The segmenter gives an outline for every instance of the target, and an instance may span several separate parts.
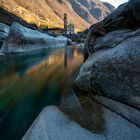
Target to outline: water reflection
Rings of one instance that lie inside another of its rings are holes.
[[[61,98],[63,93],[69,89],[73,82],[73,75],[77,69],[80,64],[81,64],[83,59],[83,55],[74,48],[66,48],[53,51],[44,51],[37,54],[28,55],[24,55],[18,56],[20,55],[9,56],[0,61],[0,71],[0,140],[7,140],[12,139],[17,140],[21,138],[27,129],[31,124],[43,107],[47,105],[56,105],[60,104]]]
[[[66,68],[67,67],[68,59],[73,59],[74,57],[74,48],[68,48],[66,45],[64,48],[64,67]]]

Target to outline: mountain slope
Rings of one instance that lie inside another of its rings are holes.
[[[69,1],[71,4],[73,8],[73,9],[78,15],[89,23],[94,23],[98,21],[97,19],[92,16],[86,7],[76,0],[69,0]]]
[[[1,7],[0,8],[0,22],[4,23],[10,26],[14,21],[15,21],[21,24],[26,27],[34,29],[35,25],[31,25],[26,22],[26,21],[19,17],[9,12]]]
[[[103,3],[111,12],[114,11],[115,7],[109,3],[107,2],[103,2]]]
[[[87,22],[91,23],[91,24],[95,22],[95,21],[102,20],[111,12],[112,12],[113,8],[114,7],[115,10],[115,7],[109,4],[107,3],[104,4],[104,3],[98,0],[69,0],[73,6],[75,11],[76,11],[78,15],[82,15],[81,14],[83,15],[80,17],[84,18]],[[84,14],[84,10],[86,9],[85,13],[89,12],[87,13],[89,14]],[[87,16],[88,16],[89,16],[88,20],[85,19],[87,18]],[[92,20],[94,20],[94,22],[90,22]],[[112,10],[111,8],[112,6]],[[82,13],[81,11],[82,9]],[[89,19],[90,17],[90,21]]]
[[[68,14],[68,22],[71,23],[75,24],[76,29],[79,30],[83,30],[87,28],[92,24],[97,22],[97,21],[102,19],[110,12],[109,8],[104,5],[103,3],[98,0],[50,0],[4,0],[0,0],[0,7],[4,8],[10,12],[20,17],[29,23],[34,23],[40,26],[59,27],[63,27],[63,14],[66,13]]]
[[[74,23],[77,28],[81,28],[85,27],[84,28],[89,26],[89,23],[88,23],[78,15],[76,13],[73,9],[72,6],[68,1],[64,0],[46,0],[46,2],[54,11],[62,20],[63,22],[63,14],[66,13],[68,14],[68,21],[72,23]]]

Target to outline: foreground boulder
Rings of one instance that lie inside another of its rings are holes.
[[[121,41],[122,37],[116,37],[114,40],[117,42],[113,42],[113,38],[109,43],[108,40],[112,38],[110,38],[110,34],[101,39],[103,41],[99,41],[96,45],[98,49],[99,48],[103,45],[100,44],[106,44],[113,47],[113,48],[101,50],[96,52],[91,55],[81,68],[80,72],[77,79],[76,78],[76,83],[81,89],[89,91],[93,91],[101,95],[115,99],[126,103],[134,106],[140,109],[140,56],[140,34],[136,36],[132,32],[131,34],[129,33],[130,38],[123,41]],[[107,42],[102,42],[105,40]],[[119,44],[117,43],[120,42]]]
[[[106,18],[103,20],[103,24],[104,28],[108,31],[112,31],[118,29],[122,29],[126,28],[137,29],[139,27],[140,23],[140,1],[138,0],[129,0],[129,2],[125,3],[120,6],[115,10]]]
[[[7,24],[0,23],[0,48],[5,39],[8,35],[9,30],[9,26],[5,25]]]
[[[138,0],[130,0],[130,1],[121,5],[108,16],[102,21],[96,24],[92,25],[86,39],[85,44],[85,52],[88,56],[89,55],[94,52],[94,48],[95,42],[98,38],[103,36],[112,31],[119,30],[129,29],[134,30],[138,29],[140,26],[140,1]]]
[[[77,123],[71,119],[58,109],[57,107],[53,106],[49,106],[44,109],[39,115],[30,128],[22,139],[23,140],[39,140],[37,139],[46,140],[109,140],[113,139],[118,140],[122,140],[126,139],[127,140],[131,140],[133,139],[138,140],[140,136],[139,129],[138,127],[132,124],[128,121],[116,114],[112,112],[104,107],[102,107],[104,117],[105,129],[103,133],[93,133],[83,128]]]
[[[1,51],[1,52],[6,53],[24,52],[34,51],[37,50],[51,48],[63,47],[64,46],[67,44],[67,38],[63,37],[59,37],[55,38],[51,36],[47,35],[49,34],[42,33],[36,30],[32,30],[27,28],[23,26],[18,23],[13,23],[10,29],[9,34],[2,46]]]
[[[96,94],[110,98],[114,100],[120,101],[131,106],[135,107],[136,109],[140,109],[140,13],[140,0],[130,0],[130,1],[120,6],[114,11],[109,16],[99,23],[91,27],[86,39],[85,46],[85,53],[87,60],[82,66],[78,76],[76,80],[76,86],[82,90],[96,93]]]

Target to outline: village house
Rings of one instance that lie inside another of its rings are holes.
[[[48,34],[57,35],[62,35],[63,33],[63,29],[59,28],[50,28],[46,29],[46,30]]]
[[[42,30],[48,33],[49,34],[54,35],[58,36],[56,35],[70,35],[74,34],[74,24],[70,23],[71,24],[68,24],[67,19],[67,15],[65,12],[64,17],[64,23],[63,27],[64,25],[63,29],[61,28],[50,28],[44,29]]]
[[[74,24],[72,24],[70,23],[67,27],[67,35],[69,35],[74,34]]]
[[[64,33],[65,35],[69,35],[74,34],[74,24],[71,24],[73,23],[68,24],[67,19],[67,14],[65,12],[64,17]]]

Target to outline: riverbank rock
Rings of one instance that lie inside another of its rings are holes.
[[[9,31],[9,26],[8,26],[5,24],[0,22],[0,48],[5,39],[8,35]]]
[[[126,28],[137,29],[140,25],[140,1],[138,0],[129,0],[129,2],[125,3],[120,6],[115,10],[107,17],[103,20],[103,23],[104,29],[105,27],[107,31],[112,31],[118,29],[122,29]]]
[[[131,140],[133,139],[138,140],[140,136],[139,129],[138,127],[132,124],[131,123],[120,116],[112,112],[104,107],[101,107],[104,113],[105,129],[103,133],[93,133],[81,127],[79,124],[72,120],[55,106],[49,106],[44,109],[39,115],[25,135],[22,139],[23,140],[39,140],[37,139],[46,140],[109,140],[113,139],[118,140]]]
[[[138,126],[139,128],[140,126],[140,117],[139,117],[140,115],[140,111],[134,108],[120,102],[112,100],[112,99],[97,95],[93,97],[100,103],[105,106],[109,109],[123,117],[128,120],[132,123]]]
[[[94,51],[94,47],[96,39],[103,36],[112,31],[119,30],[129,29],[134,30],[138,29],[140,26],[140,1],[138,0],[128,0],[130,1],[121,5],[108,16],[102,21],[98,23],[91,26],[85,42],[85,53],[89,54],[89,55]]]
[[[2,46],[1,51],[1,52],[6,53],[10,53],[25,52],[34,51],[42,49],[53,48],[63,47],[63,46],[67,45],[67,38],[63,37],[59,37],[55,38],[51,36],[47,35],[49,34],[38,32],[40,31],[30,29],[23,26],[18,23],[14,22],[16,23],[13,23],[10,29],[9,34]]]
[[[139,30],[136,31],[131,33],[130,32],[122,35],[124,36],[118,36],[118,34],[116,34],[115,38],[113,39],[112,40],[113,36],[109,36],[114,33],[112,32],[107,35],[98,42],[95,46],[98,49],[103,46],[104,43],[107,48],[107,46],[111,48],[106,49],[102,49],[92,54],[82,66],[78,76],[76,80],[76,85],[82,89],[85,90],[90,91],[88,92],[93,91],[101,95],[115,99],[126,103],[134,106],[140,109],[140,55],[140,37]],[[118,31],[117,33],[123,34],[121,33],[124,32],[123,30],[122,32]],[[129,35],[129,38],[123,40],[123,38],[128,37]]]
[[[140,0],[130,0],[130,1],[120,6],[114,11],[104,20],[91,27],[85,43],[85,51],[87,60],[85,62],[82,66],[78,76],[76,80],[76,86],[81,89],[89,92],[93,92],[99,95],[114,99],[115,100],[120,101],[124,103],[134,107],[140,110],[140,13]]]

